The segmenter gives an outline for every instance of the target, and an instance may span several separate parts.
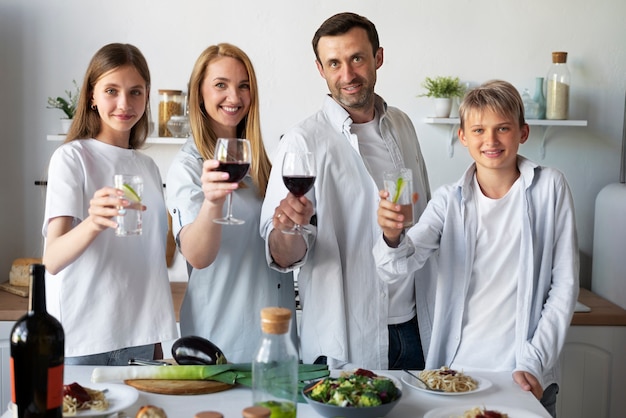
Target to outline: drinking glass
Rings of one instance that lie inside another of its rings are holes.
[[[404,216],[403,226],[408,228],[413,225],[413,209],[414,205],[413,198],[414,190],[413,192],[412,170],[407,168],[399,168],[383,172],[383,179],[384,189],[390,194],[387,200],[400,205],[400,211]]]
[[[307,193],[313,186],[316,178],[316,167],[314,154],[307,152],[286,152],[283,160],[282,171],[283,182],[289,191],[296,197],[300,197]],[[283,233],[290,234],[301,234],[308,231],[296,223],[291,230],[282,230]]]
[[[119,206],[118,211],[118,215],[116,219],[118,226],[115,232],[116,236],[129,236],[142,234],[142,205],[141,203],[143,191],[143,181],[142,177],[138,175],[120,174],[114,174],[114,187],[124,192],[123,198],[127,199],[131,204],[126,207]]]
[[[240,182],[248,172],[251,162],[251,154],[250,143],[247,139],[235,138],[218,138],[216,145],[214,158],[219,161],[219,167],[215,170],[229,173],[229,182]],[[226,217],[215,219],[214,222],[226,225],[241,225],[246,221],[232,217],[232,192],[228,196],[227,209],[227,213]]]

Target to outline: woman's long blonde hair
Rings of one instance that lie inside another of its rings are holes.
[[[242,50],[235,46],[227,43],[222,43],[210,46],[201,53],[194,66],[189,83],[189,116],[191,129],[196,147],[203,159],[213,159],[217,137],[210,125],[209,117],[205,110],[202,97],[202,84],[205,78],[208,66],[214,60],[220,57],[230,57],[236,59],[242,63],[246,69],[248,75],[250,88],[250,107],[248,113],[237,126],[237,137],[249,139],[251,145],[252,161],[250,172],[253,181],[259,190],[260,196],[264,197],[271,168],[271,164],[265,150],[260,127],[260,122],[258,94],[258,86],[253,66],[249,58]]]

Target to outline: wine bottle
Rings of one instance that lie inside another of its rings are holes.
[[[17,321],[12,330],[10,342],[10,371],[11,381],[12,417],[48,417],[61,418],[63,406],[64,337],[64,331],[59,321],[47,313],[45,297],[45,267],[40,264],[31,264],[30,271],[29,312]]]

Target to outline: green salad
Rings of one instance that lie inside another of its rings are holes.
[[[319,381],[316,385],[312,386],[306,394],[311,399],[322,403],[344,407],[371,407],[389,403],[395,400],[400,396],[400,392],[392,380],[383,376],[378,376],[370,371],[362,369],[357,369],[354,373],[343,375],[337,378],[326,378]]]

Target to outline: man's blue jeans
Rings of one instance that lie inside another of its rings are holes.
[[[411,320],[402,324],[388,325],[389,339],[389,347],[388,358],[390,370],[399,370],[403,369],[416,370],[423,370],[425,365],[424,357],[419,333],[419,329],[416,316]]]

